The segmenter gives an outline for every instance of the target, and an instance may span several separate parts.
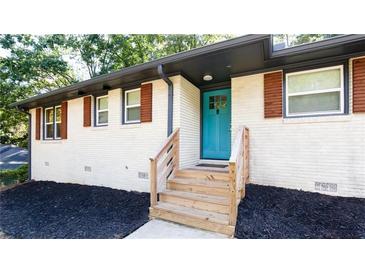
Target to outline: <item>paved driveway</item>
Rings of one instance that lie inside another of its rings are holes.
[[[27,163],[28,159],[28,151],[25,149],[10,145],[2,145],[1,143],[0,148],[0,170],[11,169],[15,169]]]

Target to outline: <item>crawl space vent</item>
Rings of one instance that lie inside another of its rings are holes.
[[[316,182],[315,183],[315,190],[319,191],[328,192],[337,192],[337,184],[333,183]]]
[[[148,173],[146,172],[138,172],[138,178],[143,179],[148,179]]]
[[[91,170],[92,170],[90,166],[85,166],[84,168],[85,172],[91,172]]]

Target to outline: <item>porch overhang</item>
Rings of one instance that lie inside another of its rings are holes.
[[[344,35],[324,41],[300,46],[275,52],[271,50],[271,35],[247,35],[199,48],[179,53],[146,63],[122,69],[122,70],[100,76],[46,93],[12,104],[11,106],[26,110],[31,108],[53,104],[91,94],[99,94],[111,89],[119,88],[126,89],[134,88],[145,82],[160,79],[157,67],[163,65],[166,76],[182,75],[199,88],[205,89],[223,82],[229,82],[232,77],[297,66],[308,64],[318,64],[365,54],[365,35]],[[214,76],[211,81],[205,82],[202,77],[206,74]]]

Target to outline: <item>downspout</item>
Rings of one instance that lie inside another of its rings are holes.
[[[31,128],[32,124],[31,117],[31,113],[28,112],[23,110],[18,107],[16,109],[20,112],[25,113],[28,117],[28,140],[27,144],[28,152],[28,181],[30,181],[32,177],[32,173],[31,160],[31,154],[32,150],[31,149],[31,139],[32,141],[31,134]]]
[[[169,136],[172,134],[173,130],[173,84],[172,82],[163,71],[163,66],[164,65],[160,64],[157,69],[158,69],[158,73],[163,80],[167,83],[168,87],[168,110],[167,129],[167,136]]]

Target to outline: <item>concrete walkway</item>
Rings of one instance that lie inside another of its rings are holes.
[[[225,239],[229,238],[228,236],[221,234],[207,231],[193,228],[165,221],[155,219],[150,221],[125,238],[128,239]]]

